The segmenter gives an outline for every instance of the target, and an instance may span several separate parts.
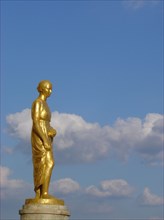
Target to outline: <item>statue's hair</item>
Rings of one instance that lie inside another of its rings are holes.
[[[44,80],[40,81],[37,87],[38,92],[42,92],[42,89],[48,84],[52,85],[50,81],[48,80]]]

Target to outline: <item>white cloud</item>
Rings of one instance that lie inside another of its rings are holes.
[[[70,178],[66,178],[64,179],[60,179],[51,183],[51,190],[56,193],[60,193],[64,195],[66,200],[72,195],[70,203],[71,207],[71,210],[75,210],[75,211],[79,210],[79,213],[85,212],[87,214],[97,214],[97,216],[103,214],[109,214],[113,212],[114,208],[108,203],[112,200],[107,201],[103,199],[108,198],[124,198],[131,197],[134,191],[134,187],[130,186],[128,182],[122,179],[105,180],[100,183],[99,187],[94,186],[90,186],[85,189],[81,188],[78,182]],[[23,180],[12,178],[12,171],[8,167],[2,166],[0,168],[1,177],[0,179],[1,191],[1,200],[6,201],[15,202],[15,198],[17,198],[17,202],[21,197],[21,201],[29,197],[30,193],[34,196],[33,185],[25,182]],[[162,198],[156,195],[152,194],[148,188],[145,188],[142,197],[140,201],[142,205],[151,205],[149,206],[162,205],[163,203]],[[81,192],[80,194],[77,192]],[[98,199],[102,198],[102,200]]]
[[[113,126],[107,125],[102,127],[97,123],[90,123],[86,121],[80,116],[73,114],[68,114],[56,112],[52,112],[52,124],[57,130],[57,135],[54,142],[56,158],[58,162],[67,163],[90,162],[107,157],[114,157],[123,160],[127,160],[132,153],[139,155],[144,162],[154,165],[162,164],[163,129],[163,115],[153,113],[147,114],[144,120],[134,117],[130,117],[126,119],[117,119]],[[19,139],[22,150],[26,152],[26,148],[30,152],[29,150],[31,130],[31,126],[30,109],[26,109],[21,112],[7,116],[8,129],[9,133]]]
[[[157,5],[160,1],[161,0],[123,0],[123,5],[127,8],[136,9],[134,10],[142,8],[146,6],[153,6]]]
[[[4,166],[0,166],[0,186],[1,198],[6,198],[10,197],[14,195],[19,195],[19,193],[25,189],[31,185],[27,183],[22,180],[18,179],[13,179],[11,178],[12,172],[9,168]]]
[[[30,137],[32,122],[31,117],[31,113],[30,109],[24,109],[22,112],[18,112],[14,114],[11,114],[7,116],[7,120],[9,127],[8,127],[10,134],[11,135],[24,140],[24,141],[28,141]]]
[[[9,179],[9,177],[11,174],[11,170],[7,167],[1,166],[0,169],[1,178],[0,179],[0,184],[2,188],[11,188],[13,189],[23,187],[23,182],[24,184],[23,180],[11,179]]]
[[[78,182],[75,181],[70,178],[65,178],[63,179],[62,179],[55,181],[51,184],[51,189],[55,192],[62,193],[60,194],[65,194],[74,193],[80,190],[80,186]]]
[[[156,195],[152,193],[148,187],[147,186],[144,190],[143,194],[140,196],[139,201],[140,199],[140,203],[141,205],[152,206],[156,206],[163,205],[164,203],[164,202],[163,198]]]
[[[33,189],[33,184],[30,184],[24,181],[25,180],[16,179],[12,178],[12,172],[9,168],[4,166],[0,166],[0,186],[1,198],[5,199],[14,198],[20,198],[20,195],[24,194],[25,191],[27,194],[26,196],[30,196],[29,194],[31,194],[33,198],[34,194]],[[74,180],[73,180],[70,178],[63,178],[65,179],[60,179],[51,183],[50,185],[50,189],[53,193],[57,193],[66,194],[64,195],[75,193],[79,191],[80,189],[80,187],[79,183]]]
[[[130,197],[132,194],[134,190],[134,188],[129,185],[125,180],[119,179],[115,179],[117,180],[106,180],[101,182],[99,187],[98,188],[95,186],[90,186],[86,189],[86,193],[90,195],[92,195],[98,197]]]

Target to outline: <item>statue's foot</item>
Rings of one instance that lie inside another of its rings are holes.
[[[55,199],[55,197],[51,195],[47,194],[44,194],[40,197],[43,199]]]

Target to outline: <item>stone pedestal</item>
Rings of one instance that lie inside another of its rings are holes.
[[[20,216],[20,220],[69,220],[70,213],[69,212],[66,206],[62,205],[46,204],[28,203],[30,204],[27,204],[23,205],[22,209],[20,210],[19,211]]]

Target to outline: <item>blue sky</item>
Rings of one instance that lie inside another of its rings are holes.
[[[30,109],[33,101],[38,95],[36,89],[38,82],[44,79],[49,79],[53,85],[53,92],[48,102],[52,112],[52,125],[57,129],[58,133],[54,143],[56,165],[53,171],[51,182],[51,193],[60,198],[64,199],[72,214],[72,219],[84,218],[89,219],[108,219],[113,218],[158,220],[163,217],[163,189],[163,86],[163,1],[134,0],[128,1],[1,1],[1,157],[1,219],[19,219],[18,212],[26,198],[34,197],[33,186],[30,137],[31,127]]]

